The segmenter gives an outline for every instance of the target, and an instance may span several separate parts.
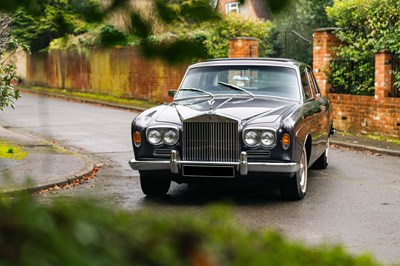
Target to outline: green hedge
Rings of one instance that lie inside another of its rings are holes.
[[[152,265],[364,265],[378,265],[368,255],[354,257],[349,255],[340,247],[328,247],[308,248],[300,244],[290,243],[275,232],[248,231],[233,223],[225,207],[213,207],[205,217],[198,218],[174,214],[169,215],[142,211],[129,213],[101,208],[86,202],[45,206],[34,203],[27,196],[11,200],[3,200],[0,204],[0,265]]]
[[[350,60],[354,63],[354,67],[350,68],[340,64],[332,63],[330,79],[334,89],[352,94],[367,95],[374,95],[374,65],[366,64],[365,58],[373,57],[376,53],[384,50],[389,51],[394,54],[400,55],[400,1],[386,0],[335,0],[333,5],[326,8],[328,18],[334,21],[339,30],[336,31],[336,35],[341,42],[339,49],[336,49],[337,58],[343,60]],[[396,85],[400,84],[400,75],[395,72],[395,81]]]

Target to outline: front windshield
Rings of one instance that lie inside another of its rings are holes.
[[[185,98],[207,96],[205,92],[213,94],[214,96],[223,95],[264,96],[268,96],[288,98],[296,100],[300,100],[300,91],[297,76],[295,69],[288,67],[266,66],[252,66],[219,66],[192,68],[186,75],[175,98],[177,100]]]

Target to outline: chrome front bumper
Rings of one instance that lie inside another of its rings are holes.
[[[240,172],[240,175],[245,176],[250,172],[262,172],[285,173],[296,173],[300,168],[300,164],[292,162],[288,163],[262,162],[247,162],[247,152],[241,152],[239,162],[215,162],[193,161],[183,161],[179,159],[179,155],[177,151],[171,150],[170,160],[160,161],[156,160],[150,161],[138,161],[134,159],[129,161],[130,167],[134,170],[170,170],[174,174],[178,174],[183,165],[226,166],[234,166],[236,170]]]

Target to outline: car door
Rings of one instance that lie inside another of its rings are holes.
[[[318,129],[315,131],[318,132],[313,139],[317,142],[316,149],[316,157],[317,159],[321,153],[325,150],[326,145],[329,135],[329,121],[327,113],[329,110],[329,106],[327,98],[321,96],[319,89],[312,71],[310,67],[306,67],[305,69],[313,96],[314,105],[316,114],[315,119],[315,125],[318,125]]]
[[[318,94],[317,88],[310,73],[312,74],[310,68],[303,65],[300,69],[301,79],[304,97],[303,115],[305,122],[305,130],[311,135],[312,139],[312,145],[309,163],[313,163],[316,159],[320,155],[324,148],[324,137],[323,130],[321,129],[324,112],[322,101],[320,101],[320,94]]]
[[[319,152],[321,153],[325,150],[326,146],[330,133],[330,111],[331,113],[329,101],[327,96],[322,96],[318,87],[318,85],[311,69],[312,68],[307,68],[307,72],[312,89],[314,91],[315,99],[318,103],[320,111],[318,119],[319,119],[320,129],[320,137],[319,139],[321,151]]]

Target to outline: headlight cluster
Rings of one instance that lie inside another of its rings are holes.
[[[147,135],[146,133],[147,140],[150,144],[155,145],[165,144],[166,145],[174,145],[178,142],[179,136],[179,134],[177,130],[173,128],[151,128],[147,130]]]
[[[276,133],[270,130],[260,129],[249,129],[244,132],[243,136],[243,140],[246,145],[250,147],[255,147],[260,145],[264,147],[273,147],[276,143]]]

